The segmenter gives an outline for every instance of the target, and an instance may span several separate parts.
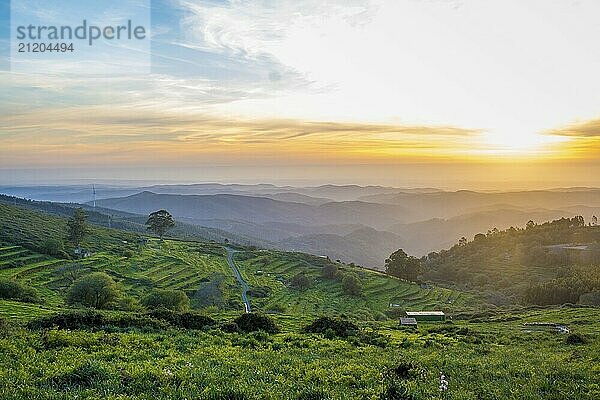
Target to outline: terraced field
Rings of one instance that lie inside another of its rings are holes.
[[[172,241],[150,240],[146,245],[137,247],[125,257],[116,252],[98,252],[83,260],[63,260],[40,254],[16,245],[5,245],[0,248],[0,278],[16,279],[36,288],[40,293],[47,307],[65,307],[64,294],[73,280],[84,274],[96,271],[105,271],[124,285],[127,295],[140,298],[153,288],[182,290],[186,292],[192,301],[192,306],[201,308],[211,306],[224,310],[242,310],[241,290],[227,263],[224,249],[219,244]],[[350,296],[344,293],[340,282],[321,278],[322,269],[326,260],[302,254],[267,251],[240,251],[235,257],[242,274],[252,289],[269,287],[267,298],[250,291],[249,296],[253,309],[268,312],[273,311],[289,314],[335,314],[344,313],[368,320],[382,317],[382,313],[394,308],[415,310],[442,309],[452,309],[473,300],[469,296],[441,288],[423,289],[416,285],[392,278],[377,272],[339,264],[340,273],[356,272],[362,281],[363,291],[362,296]],[[312,288],[302,291],[289,287],[290,278],[302,271],[314,281]],[[124,241],[123,246],[130,250],[132,246]]]
[[[98,271],[106,272],[122,285],[126,295],[139,300],[154,288],[184,290],[195,308],[212,307],[212,311],[239,311],[244,309],[241,299],[241,288],[227,262],[225,248],[219,243],[170,240],[161,241],[118,230],[92,227],[84,245],[93,254],[85,259],[73,260],[61,259],[42,254],[44,241],[49,238],[60,239],[65,235],[66,220],[17,207],[2,205],[0,209],[0,279],[15,279],[35,288],[43,300],[43,307],[65,308],[65,293],[74,280],[88,273]],[[351,296],[344,293],[340,280],[326,280],[321,277],[324,266],[332,261],[308,254],[266,250],[253,250],[238,246],[235,260],[246,282],[250,285],[249,298],[253,310],[295,315],[306,314],[348,314],[364,320],[384,318],[384,313],[396,309],[425,310],[434,309],[451,310],[478,302],[467,294],[439,288],[422,288],[417,285],[399,280],[377,272],[349,265],[337,263],[340,274],[353,273],[358,275],[362,283],[362,296]],[[301,291],[290,287],[290,280],[301,271],[310,277],[313,283],[309,289]]]
[[[221,247],[217,245],[171,241],[159,242],[152,239],[147,245],[138,248],[136,252],[128,257],[117,255],[111,252],[98,252],[87,258],[80,260],[63,260],[40,254],[16,245],[7,245],[0,247],[0,278],[20,280],[34,287],[41,292],[45,304],[53,306],[64,306],[64,293],[75,278],[89,272],[98,271],[106,272],[125,285],[127,294],[141,296],[146,291],[153,288],[185,290],[192,299],[202,282],[208,282],[216,275],[226,277],[221,281],[225,287],[225,301],[230,300],[235,304],[235,282],[232,277]],[[232,299],[227,298],[230,292]]]
[[[266,311],[275,309],[288,313],[333,314],[342,312],[351,315],[368,319],[380,317],[382,313],[392,308],[418,310],[442,309],[447,310],[462,307],[475,300],[467,294],[441,288],[422,288],[418,285],[396,279],[375,271],[361,269],[338,263],[340,274],[356,272],[361,280],[363,288],[361,296],[351,296],[344,293],[339,280],[328,280],[321,277],[323,266],[326,260],[299,254],[258,251],[253,253],[236,255],[236,260],[245,279],[252,288],[269,287],[272,293],[269,297],[261,298],[251,297],[252,306]],[[288,283],[292,277],[301,272],[310,277],[314,283],[309,289],[303,290],[291,288]]]

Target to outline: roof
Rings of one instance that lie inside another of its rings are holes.
[[[406,314],[408,316],[428,316],[432,315],[439,316],[443,316],[445,315],[444,312],[440,311],[418,311],[410,312],[412,311],[407,311]]]
[[[401,325],[417,325],[417,322],[415,318],[400,318],[400,321]]]

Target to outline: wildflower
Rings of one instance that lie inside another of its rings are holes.
[[[448,384],[449,386],[448,378],[441,372],[440,371],[439,386],[439,391],[444,392],[448,390]]]
[[[173,374],[171,370],[167,369],[163,370],[164,374],[168,376],[172,376]]]

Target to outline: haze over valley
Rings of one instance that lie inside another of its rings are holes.
[[[589,221],[593,215],[600,215],[600,188],[570,188],[530,191],[508,192],[446,191],[431,188],[402,189],[390,187],[349,185],[343,186],[329,185],[310,187],[279,186],[268,184],[247,185],[206,183],[208,184],[178,185],[129,186],[89,185],[0,187],[0,193],[41,201],[84,204],[93,208],[93,186],[96,191],[96,212],[112,216],[113,224],[126,219],[143,223],[144,216],[158,209],[167,209],[185,228],[180,227],[179,233],[205,239],[230,239],[248,245],[321,255],[371,268],[381,269],[387,256],[400,247],[412,255],[420,256],[450,247],[463,237],[470,239],[477,233],[484,233],[495,228],[524,227],[530,220],[539,223],[565,217],[581,215]]]

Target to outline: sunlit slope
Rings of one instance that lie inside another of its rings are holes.
[[[117,230],[93,228],[85,246],[92,256],[78,260],[66,258],[73,251],[66,246],[63,258],[43,254],[44,242],[49,238],[64,239],[66,223],[63,219],[12,206],[0,205],[0,225],[3,229],[0,238],[0,279],[15,279],[37,289],[42,298],[44,307],[66,308],[65,293],[73,280],[88,273],[99,271],[106,272],[122,285],[127,296],[140,301],[151,289],[168,289],[185,291],[191,301],[192,307],[212,311],[243,310],[240,287],[227,263],[224,245],[216,243],[150,239]],[[250,302],[254,310],[287,314],[348,314],[363,319],[385,318],[386,312],[402,309],[426,310],[435,309],[454,310],[473,303],[474,297],[457,291],[437,288],[425,288],[372,271],[301,253],[291,253],[238,247],[234,258],[244,278],[250,286]],[[360,277],[362,292],[358,295],[349,295],[342,289],[341,277],[351,273]],[[311,286],[301,291],[291,285],[292,277],[302,272],[310,278]],[[328,264],[337,266],[339,273],[339,279],[324,279],[323,268]]]

